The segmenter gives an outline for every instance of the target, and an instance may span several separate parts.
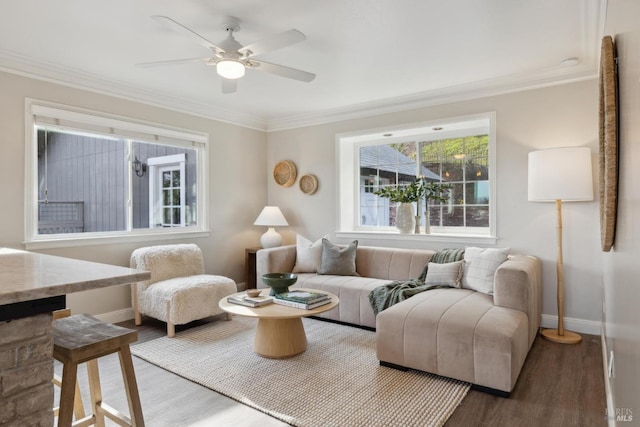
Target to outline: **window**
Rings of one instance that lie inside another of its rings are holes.
[[[178,227],[185,226],[187,207],[185,201],[185,176],[186,164],[185,154],[178,155],[159,157],[149,159],[151,188],[150,193],[150,206],[157,207],[154,209],[149,209],[149,224],[153,227]]]
[[[368,131],[356,134],[341,135],[337,138],[340,188],[339,205],[340,232],[395,232],[396,203],[373,194],[376,190],[386,187],[403,187],[419,179],[429,183],[445,184],[450,187],[446,201],[442,203],[431,200],[426,204],[424,199],[417,203],[413,203],[423,230],[428,219],[431,233],[435,235],[495,236],[494,151],[494,113],[416,125],[400,129]]]
[[[479,134],[470,136],[429,141],[423,141],[419,143],[420,162],[422,169],[422,173],[427,172],[437,176],[427,179],[451,185],[448,203],[429,203],[429,210],[430,226],[443,227],[452,227],[470,230],[479,233],[489,228],[490,198],[489,173],[489,134]]]
[[[36,101],[27,100],[31,114],[27,118],[26,244],[32,247],[55,246],[62,242],[90,242],[94,239],[116,238],[122,239],[145,236],[149,239],[187,233],[207,233],[205,193],[202,183],[206,182],[207,135],[157,126],[131,120],[110,117]]]

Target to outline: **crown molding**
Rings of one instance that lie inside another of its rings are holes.
[[[265,119],[259,116],[224,109],[191,101],[183,98],[167,96],[133,86],[105,79],[93,74],[62,66],[41,60],[0,49],[0,70],[9,73],[74,88],[119,98],[192,115],[262,131],[267,130],[267,123]]]

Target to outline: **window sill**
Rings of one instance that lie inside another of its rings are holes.
[[[58,236],[49,238],[40,236],[36,239],[24,242],[26,250],[87,246],[107,244],[172,240],[202,237],[208,237],[211,232],[200,229],[186,230],[168,232],[166,231],[159,232],[154,230],[124,233],[115,235],[112,233],[98,235],[94,233],[85,236],[81,235],[75,235],[72,237],[60,237]]]
[[[473,244],[496,245],[498,238],[494,236],[474,235],[467,235],[459,234],[455,235],[449,234],[403,234],[393,231],[335,231],[336,238],[354,239],[358,239],[363,241],[372,240],[406,241],[419,242],[444,242],[454,244]]]

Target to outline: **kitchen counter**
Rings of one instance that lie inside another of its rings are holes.
[[[151,273],[128,268],[43,254],[12,249],[0,248],[0,305],[15,303],[56,296],[82,291],[130,283],[148,279]]]
[[[0,417],[0,425],[53,425],[53,362],[52,311],[66,307],[66,294],[125,284],[150,279],[150,272],[104,264],[5,248],[0,248],[0,357],[0,391],[0,407],[3,413]]]

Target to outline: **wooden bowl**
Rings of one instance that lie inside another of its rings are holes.
[[[261,291],[260,289],[247,289],[246,292],[247,296],[252,297],[256,297],[260,295]]]

